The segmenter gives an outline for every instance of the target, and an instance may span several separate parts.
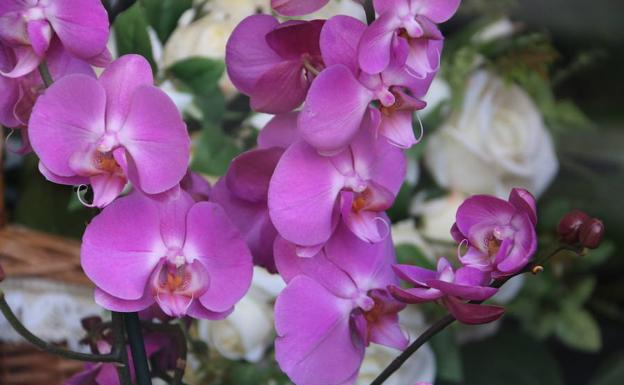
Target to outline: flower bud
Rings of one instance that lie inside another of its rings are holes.
[[[579,237],[580,229],[583,224],[591,218],[588,215],[582,211],[578,210],[573,210],[568,213],[562,218],[557,227],[557,234],[561,237],[563,241],[569,244],[575,244],[579,242]]]
[[[582,246],[592,249],[594,249],[598,247],[602,241],[604,233],[604,225],[602,221],[595,218],[591,218],[583,223],[579,231],[579,235],[580,241]]]
[[[0,266],[0,282],[1,282],[5,279],[6,275],[1,265]]]

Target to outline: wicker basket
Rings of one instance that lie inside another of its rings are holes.
[[[89,282],[81,269],[79,259],[79,242],[15,226],[5,226],[0,229],[0,262],[9,277],[31,278],[35,277],[54,281],[65,284],[71,284],[85,286],[90,286]],[[60,385],[70,376],[82,368],[82,363],[52,356],[25,343],[21,344],[0,342],[0,385]],[[62,345],[64,341],[55,341]]]

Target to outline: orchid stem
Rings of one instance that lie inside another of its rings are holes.
[[[434,323],[424,332],[382,371],[373,381],[370,385],[381,385],[395,372],[424,344],[441,331],[453,323],[456,319],[453,315],[449,314]],[[538,258],[533,262],[529,263],[523,270],[509,277],[492,282],[491,287],[497,288],[501,287],[512,278],[525,273],[532,272],[535,266],[540,266],[548,261],[554,256],[560,252],[565,251],[573,251],[577,253],[582,252],[577,248],[566,245],[559,245],[552,251],[548,252],[545,256]],[[470,301],[470,303],[479,304],[485,301]]]
[[[128,337],[128,341],[130,348],[137,379],[137,385],[152,385],[151,377],[141,328],[141,324],[137,312],[131,313],[124,313],[125,324]]]
[[[373,0],[365,0],[363,4],[363,6],[366,16],[367,24],[372,24],[376,17],[375,16],[375,12],[373,4]]]
[[[106,355],[82,353],[73,351],[68,349],[57,346],[43,340],[35,335],[23,325],[21,321],[17,317],[6,300],[4,293],[0,290],[0,310],[14,330],[30,343],[36,347],[48,353],[65,358],[79,361],[90,362],[100,362],[119,363],[121,360],[119,352],[114,351]]]
[[[112,312],[112,318],[111,327],[113,334],[114,342],[113,344],[114,348],[113,352],[118,352],[120,359],[120,365],[117,366],[118,377],[121,385],[133,385],[130,373],[128,357],[126,346],[124,320],[123,313]]]
[[[46,88],[50,87],[53,83],[53,79],[50,72],[46,61],[44,60],[39,64],[38,69],[41,77],[43,81]]]

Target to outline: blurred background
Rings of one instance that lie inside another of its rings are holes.
[[[458,205],[468,194],[487,193],[505,197],[512,186],[525,186],[537,195],[539,204],[539,231],[542,251],[556,240],[554,230],[561,216],[575,207],[603,220],[607,229],[603,245],[582,257],[560,256],[541,274],[514,281],[495,299],[509,309],[501,322],[477,327],[454,326],[437,337],[388,383],[395,385],[413,385],[416,379],[447,385],[624,385],[624,150],[624,2],[607,0],[463,0],[459,15],[442,27],[447,39],[440,75],[427,97],[428,107],[419,114],[425,133],[423,142],[410,151],[409,179],[391,213],[398,256],[404,262],[430,266],[435,257],[456,255],[448,232]],[[237,93],[224,74],[224,45],[234,26],[248,14],[270,11],[269,0],[113,0],[105,2],[114,26],[110,47],[115,54],[140,53],[149,59],[158,75],[157,82],[176,101],[194,137],[193,168],[213,182],[226,171],[231,158],[254,145],[256,135],[270,117],[249,111],[247,98]],[[35,155],[18,155],[19,135],[11,135],[3,154],[5,219],[8,223],[0,233],[0,259],[12,278],[1,285],[27,326],[44,336],[79,349],[80,318],[100,311],[90,300],[90,289],[78,266],[79,242],[84,226],[96,212],[81,206],[72,188],[46,182],[38,172]],[[232,384],[287,383],[276,367],[271,354],[272,327],[261,330],[252,339],[241,331],[262,318],[272,325],[271,305],[275,285],[260,271],[256,291],[230,320],[194,325],[192,348],[195,357],[187,381],[192,384]],[[45,359],[19,345],[19,339],[0,321],[0,385],[56,384],[75,369],[74,365]],[[413,335],[444,313],[438,306],[422,306],[405,313],[404,324]],[[367,384],[397,353],[378,349],[368,354],[358,384]],[[341,12],[363,18],[360,7],[348,0],[333,0],[318,18]],[[23,377],[43,361],[52,377]],[[28,359],[15,360],[16,351]]]

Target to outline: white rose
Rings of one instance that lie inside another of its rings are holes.
[[[396,223],[392,225],[392,238],[395,246],[402,245],[410,245],[414,246],[422,252],[429,260],[434,261],[435,259],[435,253],[431,247],[427,243],[416,228],[413,219],[408,219]]]
[[[272,275],[261,268],[255,266],[253,280],[250,290],[236,306],[234,312],[225,319],[216,321],[202,321],[198,323],[199,336],[223,356],[232,360],[244,359],[251,362],[258,362],[263,356],[266,350],[273,342],[275,337],[273,325],[273,302],[275,298],[284,287],[282,279],[277,275]]]
[[[505,83],[498,77],[486,71],[478,71],[469,79],[462,109],[454,113],[428,141],[425,157],[426,164],[438,183],[445,188],[470,194],[487,193],[506,197],[512,188],[517,186],[526,188],[537,196],[544,192],[557,172],[558,164],[551,137],[536,106],[524,90],[517,86]]]
[[[454,242],[449,231],[455,222],[457,210],[466,198],[464,194],[457,192],[454,192],[442,197],[424,201],[418,195],[413,199],[410,210],[411,214],[416,215],[421,217],[421,222],[420,231],[424,237],[435,241],[450,242]]]

